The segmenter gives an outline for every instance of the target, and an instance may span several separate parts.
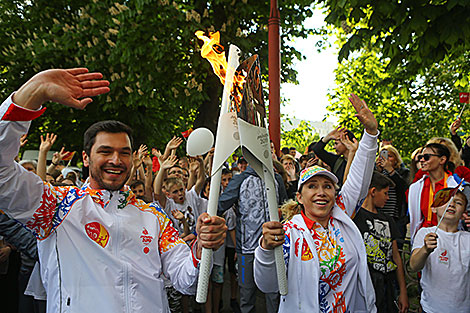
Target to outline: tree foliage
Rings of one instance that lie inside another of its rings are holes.
[[[222,86],[213,73],[209,63],[199,55],[200,44],[194,35],[195,30],[221,31],[222,44],[227,47],[229,43],[234,43],[249,55],[258,53],[262,62],[262,74],[267,78],[267,27],[270,10],[268,1],[241,0],[185,1],[153,0],[75,0],[23,1],[14,0],[0,2],[0,25],[3,31],[0,35],[3,45],[0,52],[0,92],[4,98],[37,72],[49,68],[64,68],[85,66],[94,71],[100,71],[111,83],[111,93],[98,97],[82,112],[51,104],[44,115],[32,124],[30,139],[31,145],[36,147],[40,132],[57,132],[60,136],[56,147],[64,144],[71,150],[80,150],[84,130],[93,122],[106,119],[115,119],[125,122],[134,128],[137,143],[143,142],[161,147],[172,136],[191,127],[206,126],[215,131]],[[282,37],[282,82],[296,82],[296,73],[292,66],[293,60],[301,58],[301,54],[286,43],[293,37],[306,37],[310,31],[303,26],[303,20],[312,15],[311,0],[294,1],[288,0],[280,2]]]
[[[377,118],[381,134],[381,138],[393,140],[393,144],[397,147],[405,158],[416,148],[420,147],[431,137],[440,136],[449,137],[449,125],[459,114],[463,104],[459,103],[459,93],[467,90],[470,66],[468,59],[470,55],[466,53],[455,59],[446,59],[423,70],[423,74],[415,78],[411,78],[398,69],[394,71],[387,70],[388,62],[381,59],[379,51],[371,50],[351,58],[339,66],[336,72],[336,80],[338,87],[331,91],[329,110],[339,117],[341,125],[345,126],[357,133],[361,131],[361,127],[354,115],[353,108],[349,105],[347,97],[350,93],[355,93],[364,99]],[[468,108],[462,115],[463,123],[462,127],[465,132],[470,132],[470,125],[464,123],[470,115]]]
[[[382,59],[389,59],[388,67],[392,70],[398,67],[404,67],[409,73],[421,73],[427,67],[448,57],[459,57],[462,51],[470,49],[470,2],[466,0],[351,0],[321,0],[330,14],[325,18],[326,22],[346,31],[348,39],[342,46],[339,56],[340,60],[347,58],[350,53],[371,46],[380,50]]]
[[[299,125],[295,128],[291,130],[287,131],[281,131],[281,147],[295,147],[300,153],[304,153],[307,149],[307,148],[311,143],[320,139],[319,135],[307,121],[301,121]]]

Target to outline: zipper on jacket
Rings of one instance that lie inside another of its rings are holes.
[[[118,211],[116,202],[119,197],[112,197],[113,194],[111,192],[110,201],[109,205],[112,205],[112,211],[115,218],[117,227],[116,228],[116,242],[114,246],[114,254],[120,261],[122,265],[123,273],[124,277],[123,278],[124,298],[125,304],[125,313],[131,313],[130,307],[129,292],[129,266],[126,262],[121,259],[121,247],[120,249],[121,241],[121,232],[122,234],[121,225],[121,218]]]
[[[125,298],[125,302],[126,312],[131,312],[130,308],[129,293],[129,266],[126,261],[124,264],[124,284]]]

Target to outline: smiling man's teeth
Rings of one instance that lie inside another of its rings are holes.
[[[113,174],[120,174],[121,172],[122,171],[114,170],[107,170],[105,171]]]
[[[323,205],[327,204],[327,201],[314,201],[314,203],[321,205]]]

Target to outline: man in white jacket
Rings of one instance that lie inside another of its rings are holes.
[[[25,170],[14,161],[19,149],[19,137],[28,131],[30,121],[43,113],[42,104],[48,101],[57,102],[75,108],[83,109],[93,100],[89,97],[109,92],[109,82],[102,80],[101,73],[89,73],[87,69],[51,70],[42,72],[34,76],[0,105],[0,208],[27,228],[37,237],[42,276],[47,295],[47,312],[169,312],[162,276],[169,277],[176,289],[184,291],[192,290],[198,274],[198,260],[203,247],[217,249],[224,241],[226,227],[223,219],[202,214],[197,221],[197,240],[191,249],[179,238],[169,219],[157,204],[147,204],[137,199],[125,184],[132,166],[132,140],[130,127],[116,121],[104,121],[92,125],[85,134],[83,158],[85,166],[90,167],[90,179],[83,187],[54,187],[42,181],[38,176]]]

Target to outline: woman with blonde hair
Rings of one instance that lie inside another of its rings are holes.
[[[263,224],[263,235],[255,252],[255,262],[254,271],[255,281],[262,292],[278,292],[277,276],[271,274],[276,271],[273,248],[283,245],[289,291],[287,295],[281,297],[279,312],[354,312],[359,313],[376,312],[374,291],[367,264],[367,257],[361,234],[351,218],[355,214],[358,201],[365,197],[372,175],[377,147],[377,121],[364,102],[353,94],[350,100],[357,112],[356,116],[366,128],[351,166],[348,178],[338,195],[336,189],[339,180],[333,173],[319,166],[315,166],[304,169],[300,175],[296,193],[297,202],[290,201],[283,207],[291,219],[283,224],[273,221]]]
[[[424,148],[425,147],[419,147],[413,151],[411,155],[410,172],[409,179],[408,179],[410,184],[411,183],[414,181],[415,176],[420,169],[421,169],[421,165],[417,158],[418,154],[419,156]]]
[[[296,188],[298,180],[297,173],[297,168],[298,164],[295,158],[289,154],[286,154],[281,157],[280,161],[285,170],[287,174],[287,177],[288,185],[286,188],[288,199],[294,199],[295,197]]]
[[[385,145],[380,151],[379,156],[376,162],[376,169],[381,173],[392,180],[394,182],[394,186],[389,186],[388,199],[385,204],[380,210],[383,213],[392,218],[397,225],[400,231],[401,238],[404,238],[406,233],[405,225],[407,224],[406,217],[406,195],[405,193],[408,187],[408,182],[410,170],[404,166],[402,159],[397,149],[390,145]]]

